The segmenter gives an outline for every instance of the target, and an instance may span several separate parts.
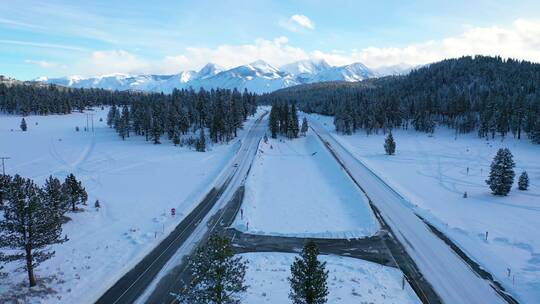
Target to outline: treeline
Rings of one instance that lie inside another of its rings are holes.
[[[62,224],[69,219],[64,216],[69,211],[76,211],[79,204],[86,204],[88,197],[84,187],[71,173],[63,183],[58,179],[52,176],[47,179],[43,187],[38,186],[32,180],[16,175],[12,177],[8,175],[0,175],[0,210],[2,210],[2,216],[0,220],[0,249],[6,249],[3,256],[0,251],[0,260],[6,262],[24,260],[24,268],[27,272],[30,286],[37,285],[33,269],[41,263],[54,255],[54,251],[47,250],[49,246],[67,241],[67,237],[62,237]]]
[[[269,127],[271,134],[272,138],[276,138],[278,134],[283,135],[289,138],[297,138],[300,130],[299,126],[297,109],[294,103],[290,105],[286,103],[276,103],[272,105],[272,106],[269,118]]]
[[[74,111],[81,111],[88,107],[99,105],[107,105],[111,104],[116,100],[127,100],[144,98],[144,93],[128,92],[117,92],[101,89],[83,89],[67,88],[51,85],[46,86],[34,84],[15,84],[11,85],[0,82],[0,111],[12,114],[28,115],[33,114],[39,115],[58,114],[68,114]]]
[[[197,91],[190,89],[175,90],[170,94],[130,91],[112,91],[104,89],[82,88],[69,88],[53,85],[44,85],[32,83],[18,83],[12,84],[0,82],[0,111],[12,114],[28,115],[67,114],[73,111],[82,111],[90,107],[105,105],[126,105],[157,102],[185,103],[182,107],[189,111],[190,119],[198,114],[205,115],[208,107],[200,104],[206,101],[217,102],[219,98],[223,104],[239,97],[243,102],[252,106],[256,104],[256,95],[245,91],[241,93],[236,90],[219,89],[207,91],[203,89]],[[206,122],[208,117],[200,116],[201,122]]]
[[[477,56],[446,60],[417,69],[405,76],[395,76],[368,80],[356,83],[324,83],[288,88],[264,95],[259,99],[263,103],[297,102],[301,110],[334,116],[334,123],[337,130],[347,135],[361,129],[368,133],[395,128],[411,128],[424,132],[433,132],[438,124],[447,126],[461,133],[477,132],[480,137],[507,136],[511,134],[517,138],[521,138],[525,132],[533,142],[540,143],[540,64],[497,57]]]
[[[161,94],[148,96],[153,96],[152,100],[134,100],[121,106],[114,105],[110,108],[107,119],[107,124],[115,129],[123,140],[131,134],[145,136],[146,140],[151,141],[155,144],[160,144],[163,136],[170,140],[176,145],[182,144],[195,145],[200,150],[204,151],[205,128],[208,130],[210,139],[215,143],[228,141],[236,137],[238,129],[242,129],[244,121],[256,112],[256,96],[246,91],[241,93],[236,90],[219,89],[208,91],[201,89],[198,93],[191,90],[175,90],[169,95]],[[183,139],[182,135],[196,132],[199,129],[199,138],[188,137]]]

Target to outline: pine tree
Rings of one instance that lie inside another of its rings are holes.
[[[3,219],[0,223],[0,246],[9,249],[3,259],[10,261],[25,259],[26,262],[24,267],[28,274],[29,284],[31,287],[36,285],[34,270],[40,263],[48,259],[54,255],[54,251],[47,251],[46,248],[51,245],[64,242],[68,238],[61,238],[62,230],[61,224],[57,219],[51,207],[44,202],[43,196],[43,191],[30,180],[26,180],[16,174],[9,186],[6,203],[3,209]]]
[[[63,185],[63,191],[65,198],[69,205],[71,205],[71,209],[74,213],[76,210],[76,205],[81,204],[86,204],[88,197],[85,189],[79,180],[78,182],[76,178],[73,174],[69,174],[66,178]]]
[[[308,130],[308,122],[305,116],[302,121],[301,131],[302,135],[304,135],[305,136]]]
[[[204,128],[202,128],[200,129],[199,138],[196,143],[196,151],[201,152],[205,152],[206,150],[206,144]]]
[[[497,195],[505,196],[510,192],[513,182],[515,175],[513,168],[515,167],[512,154],[508,148],[502,148],[498,150],[498,151],[491,164],[491,168],[489,177],[486,181],[492,191],[493,195]]]
[[[27,131],[27,125],[25,120],[24,117],[23,117],[20,124],[20,127],[23,132]]]
[[[537,118],[537,120],[534,124],[529,133],[529,136],[532,142],[538,144],[540,144],[540,118]]]
[[[528,189],[529,184],[529,180],[528,175],[526,171],[523,171],[520,176],[518,182],[518,189],[523,191]]]
[[[321,263],[317,257],[319,252],[317,246],[314,242],[309,241],[304,247],[300,255],[300,258],[296,257],[294,262],[291,266],[291,277],[288,279],[291,286],[291,290],[288,297],[293,301],[294,304],[322,304],[327,302],[328,288],[327,283],[328,273],[325,269],[326,263]]]
[[[96,200],[94,206],[96,209],[97,210],[99,210],[101,208],[101,204],[100,204],[99,200]]]
[[[0,208],[4,203],[4,202],[7,198],[7,194],[9,186],[11,183],[12,178],[11,176],[2,174],[1,176],[0,174]]]
[[[118,130],[117,130],[119,134],[122,138],[123,141],[127,137],[129,137],[130,124],[129,111],[128,107],[125,104],[122,109],[122,111],[118,124]]]
[[[43,188],[44,194],[44,201],[52,210],[54,214],[58,221],[61,221],[63,216],[69,209],[69,203],[64,192],[62,188],[63,186],[60,181],[60,180],[54,177],[50,176],[46,181]]]
[[[280,128],[279,125],[279,115],[277,105],[272,105],[272,106],[269,118],[269,126],[272,138],[276,138]]]
[[[240,257],[235,257],[228,238],[216,235],[212,235],[207,244],[198,248],[195,254],[189,261],[188,266],[192,275],[192,279],[190,283],[178,297],[178,300],[182,303],[213,304],[239,304],[238,294],[246,291],[247,287],[244,283],[244,278],[247,267],[247,263]]]
[[[161,144],[160,139],[162,130],[160,121],[156,118],[158,117],[153,117],[151,121],[151,137],[153,141],[154,144]]]
[[[392,132],[389,132],[389,133],[386,139],[385,138],[384,148],[387,155],[392,155],[395,153],[396,145],[396,144],[393,137]]]
[[[117,115],[118,110],[117,109],[116,105],[113,104],[110,108],[107,117],[107,125],[112,128],[114,123],[114,121]]]
[[[176,128],[173,133],[172,140],[174,145],[176,146],[180,144],[180,134],[179,136],[180,131]]]
[[[289,124],[289,131],[288,129],[289,134],[289,138],[297,138],[299,133],[300,127],[299,129],[298,116],[297,109],[295,104],[292,104],[290,112],[289,121],[288,126]]]

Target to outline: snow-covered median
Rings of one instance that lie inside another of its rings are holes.
[[[535,303],[540,297],[540,145],[534,145],[526,138],[518,140],[509,136],[503,140],[499,137],[487,140],[478,138],[475,133],[456,135],[454,130],[439,127],[432,136],[412,130],[394,130],[393,135],[397,144],[396,155],[385,156],[383,146],[385,135],[381,133],[367,136],[362,130],[351,136],[336,134],[331,117],[313,115],[312,118],[321,121],[337,140],[410,202],[410,208],[427,219],[459,245],[473,259],[495,276],[498,281],[523,303]],[[490,171],[490,164],[498,149],[508,147],[514,156],[516,177],[512,190],[507,197],[494,197],[485,181]],[[528,172],[530,183],[529,191],[517,190],[517,177],[524,170]]]
[[[400,270],[366,261],[344,257],[320,255],[320,260],[327,263],[326,268],[329,272],[328,279],[328,286],[329,290],[328,303],[336,304],[363,303],[398,304],[421,303],[406,281],[404,290],[402,290],[402,274]],[[265,303],[289,303],[288,295],[290,288],[287,279],[290,275],[290,266],[293,262],[296,255],[285,253],[248,253],[240,255],[249,262],[246,274],[246,283],[249,287],[242,299],[242,303],[256,304]]]
[[[144,136],[132,136],[123,142],[113,129],[106,126],[107,109],[93,111],[95,135],[82,129],[86,126],[87,117],[85,113],[75,113],[67,115],[29,116],[25,118],[28,125],[28,132],[21,132],[19,128],[21,116],[1,115],[0,120],[0,155],[12,157],[6,162],[6,174],[17,174],[33,179],[41,185],[50,174],[63,180],[66,174],[73,173],[81,180],[89,195],[88,205],[85,212],[66,214],[73,219],[63,226],[64,232],[70,240],[63,244],[53,246],[55,256],[38,267],[37,278],[56,277],[48,286],[58,293],[47,299],[39,299],[39,303],[91,303],[148,252],[180,221],[188,214],[214,184],[215,180],[240,146],[237,139],[229,144],[212,146],[208,152],[201,153],[185,148],[176,147],[165,138],[160,146],[144,141]],[[10,276],[0,282],[0,297],[10,289],[16,292],[12,284],[26,281],[26,272],[14,270],[21,264],[11,263],[5,267]],[[98,198],[102,208],[97,212],[93,206]],[[176,208],[176,216],[171,216],[171,208]],[[246,129],[255,119],[251,118],[246,124]],[[247,130],[241,130],[238,138],[243,136]],[[76,126],[80,128],[79,132],[74,131]]]
[[[327,151],[315,135],[310,131],[307,136],[291,140],[269,138],[267,143],[261,142],[257,156],[246,183],[246,192],[242,209],[244,214],[239,214],[234,223],[235,228],[249,233],[309,237],[346,238],[361,237],[373,234],[380,228],[365,197]]]

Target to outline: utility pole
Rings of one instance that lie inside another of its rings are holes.
[[[2,170],[4,176],[5,174],[5,160],[7,160],[11,158],[9,157],[0,157],[0,158],[2,161]]]

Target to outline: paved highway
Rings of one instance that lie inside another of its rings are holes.
[[[318,121],[311,119],[309,124],[355,182],[366,194],[379,211],[382,217],[397,238],[444,303],[454,304],[485,303],[513,303],[513,299],[507,295],[493,283],[481,277],[442,240],[434,234],[424,222],[404,203],[404,199],[336,140]]]
[[[218,178],[215,186],[195,209],[182,220],[171,234],[167,237],[132,269],[119,280],[104,294],[100,297],[96,303],[100,304],[135,303],[148,288],[152,289],[159,277],[167,268],[171,261],[181,256],[187,255],[212,227],[208,227],[207,223],[221,208],[224,203],[229,201],[238,187],[243,184],[257,151],[259,142],[266,131],[265,113],[253,123],[250,129],[241,140],[240,146],[238,151],[229,164],[222,172]]]

